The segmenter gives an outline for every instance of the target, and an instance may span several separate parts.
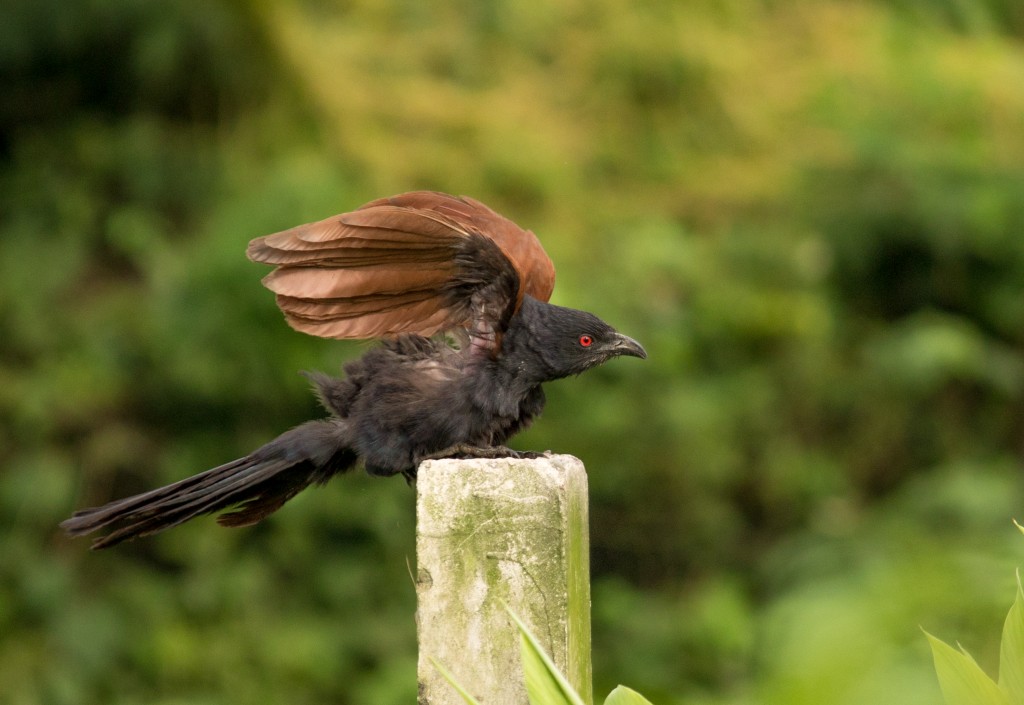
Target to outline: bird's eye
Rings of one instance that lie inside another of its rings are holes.
[[[590,347],[593,343],[593,339],[591,335],[584,334],[579,337],[579,344],[583,347]]]

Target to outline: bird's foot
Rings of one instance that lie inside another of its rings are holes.
[[[416,463],[426,460],[452,458],[463,459],[483,458],[488,459],[504,458],[523,459],[536,459],[550,455],[550,451],[542,453],[531,451],[517,451],[504,446],[483,447],[459,443],[439,451],[419,456]]]

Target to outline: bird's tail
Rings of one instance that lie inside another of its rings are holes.
[[[114,527],[112,532],[94,541],[92,549],[105,548],[136,537],[152,534],[180,524],[197,516],[219,511],[237,505],[235,509],[218,517],[218,523],[225,526],[246,526],[258,522],[312,483],[322,484],[335,474],[350,469],[357,460],[356,453],[351,449],[347,425],[344,420],[332,418],[302,424],[246,456],[164,487],[93,508],[78,511],[60,525],[70,536],[80,536],[105,527]]]

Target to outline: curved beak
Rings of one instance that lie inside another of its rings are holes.
[[[647,354],[644,348],[635,340],[622,334],[616,333],[616,338],[609,344],[608,351],[613,355],[624,355],[637,357],[643,359],[647,359]]]

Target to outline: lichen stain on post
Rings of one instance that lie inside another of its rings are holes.
[[[590,702],[590,611],[586,473],[581,462],[570,456],[552,456],[533,460],[439,460],[422,464],[417,479],[417,524],[419,667],[421,705],[461,705],[461,699],[433,667],[430,657],[442,663],[485,705],[519,704],[526,701],[517,632],[504,609],[505,602],[529,625],[559,666]]]

